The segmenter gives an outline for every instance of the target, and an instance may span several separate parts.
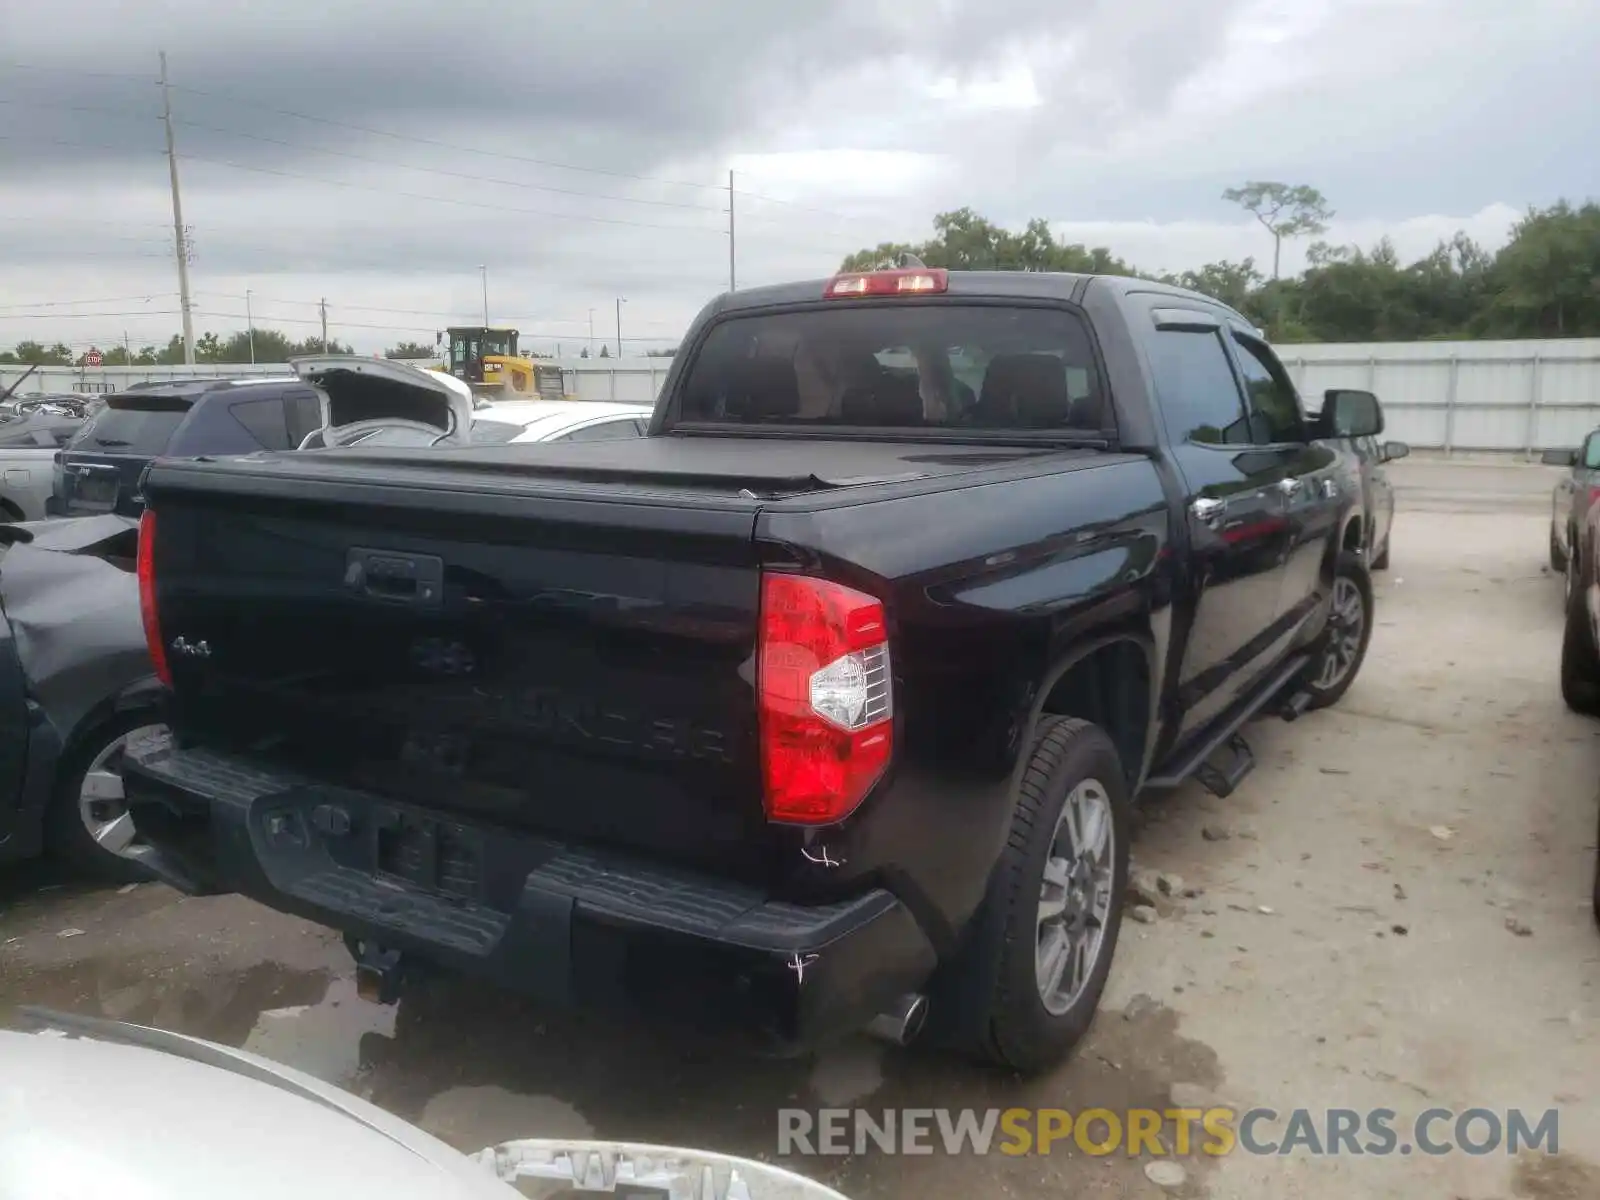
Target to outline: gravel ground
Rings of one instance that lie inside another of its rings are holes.
[[[1080,1055],[1049,1078],[1024,1082],[861,1040],[802,1062],[753,1062],[642,1030],[540,1009],[460,983],[437,983],[388,1010],[356,999],[344,950],[334,935],[233,897],[187,900],[153,883],[127,890],[83,888],[37,864],[0,880],[0,1011],[29,1002],[167,1026],[262,1052],[350,1087],[466,1148],[513,1136],[579,1134],[677,1142],[772,1157],[781,1106],[1167,1108],[1176,1094],[1240,1107],[1394,1109],[1399,1127],[1426,1107],[1561,1110],[1559,1156],[1189,1156],[1181,1183],[1161,1189],[1126,1155],[1090,1156],[1063,1142],[1048,1156],[887,1157],[878,1153],[795,1163],[861,1200],[920,1196],[1457,1197],[1600,1197],[1600,1007],[1593,992],[1600,941],[1590,916],[1600,725],[1567,714],[1557,694],[1560,583],[1543,570],[1549,471],[1537,467],[1409,461],[1394,468],[1400,506],[1391,571],[1378,576],[1378,624],[1363,675],[1339,708],[1287,725],[1272,719],[1250,727],[1258,770],[1225,802],[1191,787],[1149,806],[1134,853],[1141,867],[1182,877],[1154,923],[1127,925],[1103,1011]]]

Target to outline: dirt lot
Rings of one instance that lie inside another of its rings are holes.
[[[1184,1182],[1164,1192],[1127,1156],[1092,1157],[1063,1142],[1047,1157],[816,1159],[795,1164],[861,1199],[920,1196],[1465,1197],[1600,1197],[1600,1010],[1594,987],[1600,940],[1590,916],[1600,725],[1568,715],[1557,694],[1560,583],[1543,570],[1549,472],[1536,468],[1410,462],[1394,471],[1400,494],[1392,570],[1379,576],[1378,625],[1363,674],[1340,708],[1290,724],[1259,722],[1250,732],[1261,766],[1224,802],[1190,788],[1152,807],[1135,851],[1141,866],[1178,875],[1191,891],[1151,925],[1127,925],[1105,1007],[1083,1052],[1052,1078],[1025,1083],[862,1041],[807,1062],[752,1062],[592,1019],[553,1014],[461,985],[439,985],[389,1011],[354,998],[343,948],[325,932],[233,898],[186,900],[155,884],[125,892],[85,890],[36,867],[0,884],[0,1008],[33,1002],[164,1025],[251,1048],[348,1085],[465,1147],[523,1135],[586,1134],[693,1143],[771,1157],[780,1106],[1166,1108],[1174,1087],[1238,1107],[1395,1109],[1398,1129],[1424,1108],[1560,1110],[1560,1155],[1551,1161],[1505,1155],[1190,1157]]]

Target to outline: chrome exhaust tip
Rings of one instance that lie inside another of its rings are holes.
[[[926,1018],[928,1005],[926,996],[919,994],[908,994],[899,998],[891,1008],[873,1019],[867,1030],[872,1036],[899,1046],[908,1045],[920,1033]]]

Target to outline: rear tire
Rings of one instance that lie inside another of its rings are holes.
[[[154,713],[143,710],[120,714],[80,737],[58,764],[55,786],[45,825],[47,840],[53,852],[83,874],[109,882],[121,883],[147,881],[152,875],[142,864],[117,852],[133,842],[136,835],[125,809],[121,807],[121,755],[126,738],[131,732],[158,724]]]
[[[1337,704],[1358,676],[1370,642],[1373,622],[1373,593],[1368,568],[1357,553],[1343,549],[1336,560],[1333,591],[1327,628],[1319,640],[1316,654],[1304,677],[1303,687],[1311,696],[1310,711]]]
[[[1056,1066],[1068,1057],[1092,1025],[1115,952],[1128,877],[1131,802],[1118,752],[1105,731],[1083,720],[1045,716],[1020,784],[1010,834],[990,877],[987,893],[971,925],[968,947],[954,966],[952,983],[977,988],[956,1040],[962,1049],[983,1060],[1030,1076]]]
[[[1597,649],[1585,599],[1586,588],[1583,583],[1576,556],[1570,560],[1566,573],[1567,584],[1564,627],[1560,666],[1560,680],[1563,699],[1571,711],[1588,716],[1600,715],[1600,653]]]

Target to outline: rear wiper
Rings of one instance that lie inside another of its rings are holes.
[[[110,448],[119,447],[125,447],[131,445],[129,441],[118,439],[109,439],[96,437],[92,439],[97,445]]]

